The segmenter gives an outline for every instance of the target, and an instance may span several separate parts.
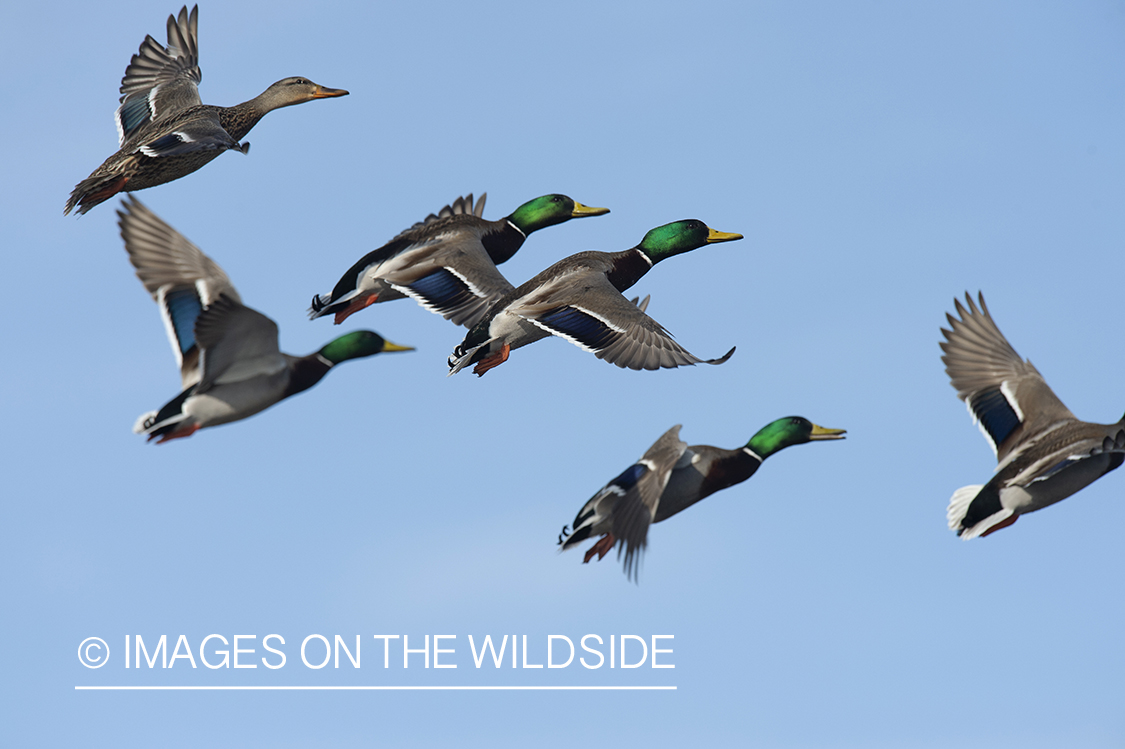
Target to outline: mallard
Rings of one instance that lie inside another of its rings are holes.
[[[181,373],[183,391],[159,410],[140,416],[133,430],[161,442],[189,436],[199,429],[244,419],[316,384],[333,366],[348,360],[384,352],[413,350],[390,342],[370,330],[356,331],[339,337],[312,354],[298,358],[279,351],[277,325],[273,320],[242,304],[239,295],[220,266],[135,198],[122,202],[123,210],[118,211],[120,232],[137,275],[157,303],[166,326]]]
[[[577,218],[607,214],[610,209],[586,206],[564,195],[550,194],[526,202],[505,218],[490,222],[482,218],[485,195],[474,205],[471,193],[404,231],[383,246],[365,255],[344,274],[330,293],[314,296],[310,310],[311,319],[334,313],[336,324],[371,304],[411,296],[427,309],[443,316],[458,325],[473,327],[492,303],[513,288],[495,267],[512,257],[532,232]]]
[[[600,561],[616,544],[624,554],[624,569],[628,576],[636,578],[638,555],[646,546],[649,524],[667,519],[706,497],[750,478],[768,457],[787,447],[814,441],[844,439],[845,430],[821,427],[800,416],[788,416],[774,421],[759,430],[743,447],[729,450],[706,445],[688,445],[679,438],[681,425],[674,426],[661,436],[638,461],[596,493],[579,511],[569,529],[565,525],[558,540],[561,550],[566,550],[593,536],[602,536],[585,554],[584,563],[596,555]]]
[[[981,293],[979,309],[966,292],[967,311],[955,298],[958,319],[947,313],[951,330],[941,329],[947,341],[940,342],[947,374],[959,398],[964,401],[998,459],[997,471],[987,484],[965,486],[953,493],[947,512],[949,527],[964,539],[985,536],[1015,523],[1019,516],[1048,506],[1070,496],[1125,462],[1125,417],[1115,424],[1096,424],[1079,421],[1056,396],[1030,361],[1021,359],[994,323]]]
[[[168,46],[161,46],[152,36],[147,36],[128,66],[122,79],[120,105],[115,113],[120,149],[73,189],[63,214],[77,208],[80,215],[122,191],[135,191],[162,184],[192,173],[228,149],[248,153],[250,144],[239,141],[271,110],[317,99],[345,96],[349,91],[324,87],[302,77],[289,77],[276,82],[255,98],[229,108],[202,104],[197,88],[202,76],[198,65],[197,6],[188,13],[185,5],[177,17],[169,16],[167,23]]]
[[[741,234],[716,231],[697,219],[677,221],[650,230],[636,247],[616,253],[585,251],[563,259],[495,302],[455,349],[449,360],[450,376],[473,362],[478,377],[507,360],[510,351],[554,334],[622,368],[655,370],[699,363],[722,364],[734,353],[734,348],[718,359],[701,360],[682,348],[662,326],[625,299],[621,293],[632,286],[658,262],[709,244],[743,239]]]

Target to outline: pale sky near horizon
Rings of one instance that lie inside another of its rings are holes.
[[[344,331],[367,328],[418,350],[345,363],[313,389],[250,419],[156,447],[130,431],[136,417],[177,395],[179,379],[157,311],[127,262],[111,200],[79,218],[61,215],[69,191],[117,148],[113,114],[124,68],[147,33],[163,42],[170,6],[146,2],[10,4],[0,12],[0,63],[12,74],[1,128],[6,149],[3,391],[5,491],[0,529],[0,577],[7,651],[0,725],[17,746],[572,746],[578,743],[792,747],[1118,747],[1124,744],[1122,471],[988,538],[963,543],[946,527],[945,506],[957,487],[988,481],[996,461],[945,377],[937,341],[954,298],[982,290],[1000,329],[1080,419],[1112,423],[1125,409],[1116,381],[1125,357],[1116,340],[1125,233],[1125,7],[1120,3],[483,3],[315,3],[205,2],[198,11],[203,102],[230,106],[293,74],[352,93],[271,113],[249,134],[250,154],[226,154],[186,179],[133,194],[223,266],[247,304],[278,321],[282,350],[303,355]],[[739,347],[727,364],[657,372],[622,371],[559,339],[536,342],[484,377],[446,376],[446,358],[465,333],[408,300],[371,307],[337,328],[304,312],[356,259],[459,195],[487,191],[489,219],[543,193],[561,192],[612,213],[540,231],[501,270],[516,284],[577,250],[630,248],[653,226],[688,217],[746,237],[662,262],[631,290],[690,352],[707,359]],[[769,459],[756,476],[651,529],[638,585],[627,581],[615,556],[583,566],[581,552],[556,553],[556,537],[583,503],[676,423],[687,442],[739,447],[763,424],[791,413],[848,432],[846,440],[793,447]],[[521,691],[85,691],[74,687],[520,687]],[[137,636],[192,659],[124,665]],[[484,636],[519,642],[519,661],[473,661]],[[585,635],[614,641],[614,669],[583,666]],[[325,654],[321,638],[360,646],[361,660],[310,668]],[[90,636],[109,645],[107,665],[88,670],[75,655]],[[635,660],[642,640],[668,668],[620,668],[620,645]],[[239,639],[241,668],[210,668]],[[533,668],[566,655],[563,636],[577,651],[566,668]],[[677,687],[673,690],[528,690],[561,687]],[[431,663],[401,653],[429,639]]]

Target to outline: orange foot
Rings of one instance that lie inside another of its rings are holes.
[[[367,293],[355,299],[344,309],[335,314],[334,324],[339,325],[351,315],[377,302],[378,298],[378,293]]]
[[[488,356],[480,360],[474,368],[473,372],[479,376],[507,361],[510,353],[510,344],[504,343],[499,351]]]
[[[1019,519],[1019,514],[1013,514],[1013,515],[981,534],[982,538],[987,536],[997,531],[1007,527],[1015,523]]]
[[[191,422],[190,424],[182,426],[171,432],[167,433],[160,438],[157,444],[162,444],[173,439],[189,437],[200,429],[199,423]],[[149,440],[154,439],[150,435]]]
[[[616,540],[612,532],[605,535],[587,551],[584,557],[584,563],[588,563],[596,553],[599,561],[612,549],[616,542]]]

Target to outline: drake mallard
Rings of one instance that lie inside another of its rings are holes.
[[[137,275],[158,305],[181,372],[183,391],[160,409],[141,416],[133,430],[163,442],[192,434],[199,429],[244,419],[317,384],[332,367],[344,361],[384,352],[413,350],[387,341],[372,331],[356,331],[337,338],[314,353],[299,358],[279,351],[277,323],[243,304],[226,274],[213,260],[133,197],[118,210],[120,232]]]
[[[482,218],[486,194],[474,206],[472,194],[457,200],[401,233],[386,244],[362,257],[340,279],[330,293],[314,296],[310,310],[311,319],[334,313],[336,324],[371,304],[411,296],[427,309],[443,316],[458,325],[473,326],[493,303],[513,288],[495,267],[514,256],[531,232],[578,218],[608,214],[610,209],[586,206],[564,195],[552,194],[539,197],[525,203],[508,216],[493,222]]]
[[[160,45],[152,36],[147,36],[128,66],[122,79],[120,105],[115,113],[120,149],[73,189],[63,214],[76,208],[81,215],[119,192],[140,190],[175,180],[199,169],[226,150],[248,151],[250,144],[239,141],[271,110],[317,99],[345,96],[349,91],[323,87],[303,77],[289,77],[276,82],[252,100],[230,107],[203,105],[197,89],[202,77],[198,64],[197,5],[189,14],[186,6],[167,20],[167,46]]]
[[[1022,360],[994,323],[981,293],[978,307],[966,292],[967,309],[955,298],[955,307],[960,319],[946,313],[951,329],[941,329],[947,341],[940,342],[947,374],[959,398],[964,401],[999,461],[995,474],[987,484],[965,486],[953,493],[947,512],[949,527],[964,539],[985,536],[1015,523],[1019,516],[1048,506],[1070,496],[1125,462],[1125,417],[1115,424],[1097,424],[1079,421],[1055,395],[1030,360]]]
[[[697,219],[677,221],[650,230],[636,247],[619,252],[586,251],[565,258],[499,299],[470,331],[449,359],[450,376],[471,363],[478,377],[507,360],[510,351],[555,334],[621,368],[656,370],[700,363],[720,364],[728,360],[735,348],[718,359],[700,360],[679,345],[663,327],[622,296],[622,292],[631,287],[659,261],[706,245],[742,239],[740,234],[716,231]]]
[[[800,416],[790,416],[772,422],[761,429],[741,448],[729,450],[706,445],[688,445],[679,438],[680,425],[674,426],[658,439],[640,459],[595,494],[580,510],[569,529],[565,526],[557,541],[564,551],[593,536],[602,536],[585,554],[584,563],[596,555],[600,561],[616,544],[623,553],[626,576],[636,577],[639,554],[646,547],[649,524],[667,519],[712,494],[749,479],[767,458],[787,447],[814,441],[844,439],[845,430],[821,427]]]

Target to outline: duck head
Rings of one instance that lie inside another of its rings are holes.
[[[742,234],[724,232],[713,229],[700,220],[690,219],[673,222],[657,227],[648,232],[636,248],[645,254],[654,264],[669,257],[696,249],[709,244],[739,240],[743,238]]]
[[[789,416],[774,421],[759,430],[745,446],[763,459],[787,447],[814,441],[844,439],[846,430],[825,428],[815,424],[801,416]]]
[[[388,341],[376,333],[368,330],[360,330],[343,335],[326,344],[318,353],[322,357],[335,365],[348,360],[370,356],[380,353],[406,351],[414,350],[413,347],[399,345]]]
[[[537,230],[562,223],[575,218],[603,215],[610,212],[608,208],[592,207],[581,204],[566,195],[556,194],[549,194],[534,199],[525,203],[515,210],[508,218],[525,236]]]

